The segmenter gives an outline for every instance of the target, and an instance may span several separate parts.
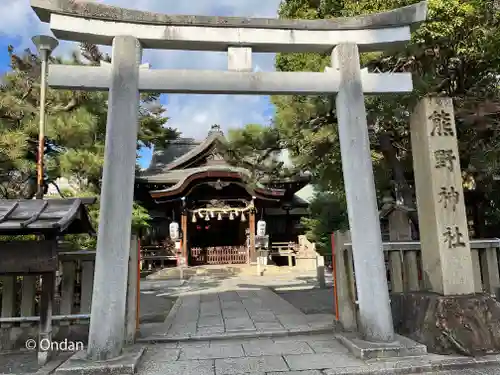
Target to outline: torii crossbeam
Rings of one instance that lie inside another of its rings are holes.
[[[207,94],[246,94],[269,95],[275,94],[288,95],[299,94],[306,95],[336,93],[340,90],[340,73],[336,71],[330,71],[322,73],[310,72],[253,72],[197,70],[172,70],[160,69],[156,70],[140,69],[138,88],[140,92]],[[107,91],[111,86],[111,70],[108,66],[102,67],[63,65],[52,65],[49,74],[49,83],[51,87],[78,90],[94,90]],[[369,73],[363,70],[361,76],[363,92],[367,94],[400,93],[411,92],[413,88],[411,73],[399,73],[391,74]]]

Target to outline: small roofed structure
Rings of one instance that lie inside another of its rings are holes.
[[[19,200],[7,199],[0,200],[0,235],[25,235],[29,234],[44,235],[46,238],[68,234],[76,234],[81,233],[96,234],[92,226],[85,205],[92,204],[97,200],[94,198],[75,198],[72,199]]]
[[[416,210],[406,206],[389,195],[388,195],[383,198],[382,202],[383,204],[379,211],[379,215],[381,223],[382,236],[384,241],[405,241],[412,240],[415,235],[414,230],[408,215]]]
[[[52,306],[54,297],[56,272],[59,266],[58,253],[58,240],[60,236],[68,234],[78,234],[82,233],[95,234],[88,215],[85,205],[94,203],[96,198],[76,198],[70,199],[14,200],[0,200],[0,235],[5,236],[34,235],[38,236],[36,240],[12,240],[0,241],[0,276],[11,276],[3,280],[11,284],[2,286],[2,315],[6,312],[8,317],[14,311],[6,311],[4,307],[14,304],[15,297],[13,285],[16,276],[42,275],[42,288],[40,302],[40,321],[38,343],[38,363],[43,366],[50,358],[52,345],[48,345],[52,340]]]

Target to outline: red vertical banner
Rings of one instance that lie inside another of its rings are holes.
[[[340,315],[339,317],[338,295],[338,288],[337,290],[338,285],[337,280],[336,263],[335,246],[335,241],[334,234],[332,231],[331,236],[331,242],[332,260],[332,264],[333,288],[334,296],[335,312],[335,316],[337,321],[339,321]]]
[[[188,259],[187,236],[187,231],[188,227],[187,222],[187,213],[183,212],[181,216],[181,228],[182,238],[180,244],[180,249],[181,257],[180,262],[178,262],[179,267],[180,266],[187,266]],[[178,248],[176,251],[179,252]]]
[[[136,329],[139,329],[140,311],[140,288],[141,268],[141,245],[139,237],[138,239],[138,263],[137,268],[138,266],[137,275],[137,289],[136,310]]]
[[[176,241],[175,245],[175,249],[177,258],[177,266],[180,267],[184,265],[184,262],[182,261],[183,253],[183,242],[181,239],[180,241]]]

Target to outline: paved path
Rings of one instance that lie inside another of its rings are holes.
[[[165,322],[142,324],[142,333],[149,337],[146,341],[147,349],[137,370],[137,375],[236,375],[331,375],[338,374],[361,375],[374,374],[378,375],[393,374],[487,375],[500,374],[500,356],[473,358],[433,355],[364,361],[353,356],[337,339],[332,327],[333,315],[327,313],[330,300],[329,291],[313,289],[314,278],[302,275],[226,278],[194,277],[190,282],[166,281],[145,282],[140,285],[144,303],[141,310],[146,316],[161,315],[157,307],[167,310],[170,306],[167,300],[158,305],[157,298],[173,299],[180,297]],[[37,369],[35,353],[19,354],[0,356],[0,373],[27,374]],[[330,327],[331,333],[310,333],[317,327]],[[287,301],[272,292],[269,286],[285,297]],[[459,370],[460,366],[476,366],[469,369]],[[156,339],[157,344],[151,344],[150,339]],[[293,330],[310,332],[298,334]],[[49,373],[39,370],[38,375]],[[292,331],[295,335],[285,336]]]
[[[317,316],[308,316],[268,289],[246,290],[228,291],[209,294],[195,295],[180,297],[177,303],[179,308],[170,316],[170,325],[167,336],[171,337],[191,335],[198,336],[210,336],[216,334],[246,332],[276,332],[299,331],[309,331],[313,329],[324,329],[333,327],[333,316],[329,315],[322,316],[322,320]]]
[[[463,357],[428,355],[420,357],[410,357],[379,361],[375,360],[365,361],[356,358],[343,346],[336,339],[334,334],[319,334],[315,335],[302,335],[279,338],[269,338],[226,340],[212,340],[192,342],[174,342],[166,344],[149,345],[137,372],[138,375],[222,375],[249,374],[256,375],[314,375],[355,374],[376,374],[417,373],[434,368],[436,372],[427,372],[427,374],[455,375],[475,375],[498,374],[499,367],[464,370],[437,370],[442,366],[456,365]],[[471,363],[475,359],[466,359]],[[492,356],[490,360],[498,357]]]
[[[332,329],[334,325],[334,314],[317,314],[307,315],[279,296],[264,286],[255,284],[250,287],[240,279],[227,279],[218,283],[213,279],[202,277],[191,281],[192,290],[186,289],[178,299],[167,318],[164,324],[144,325],[142,332],[142,337],[182,340],[196,337],[200,338],[232,336],[268,334],[286,334],[292,332],[305,332]],[[199,286],[204,283],[212,286],[201,291]]]
[[[429,372],[423,373],[419,373],[419,375],[476,375],[496,375],[500,374],[500,366],[488,366],[488,367],[477,369],[472,368],[470,369],[457,370],[443,371]],[[409,374],[412,375],[417,375],[415,374]]]
[[[432,355],[364,361],[353,356],[337,339],[333,329],[333,305],[329,314],[328,306],[331,302],[329,291],[313,289],[315,282],[314,277],[290,274],[261,277],[254,276],[219,278],[204,276],[195,276],[188,282],[176,285],[158,281],[143,285],[142,291],[159,296],[180,296],[164,323],[143,324],[141,330],[142,342],[146,342],[147,350],[138,369],[138,375],[167,375],[171,374],[222,375],[246,374],[261,375],[278,375],[391,374],[400,374],[483,375],[500,374],[500,356],[472,358]],[[460,366],[479,366],[480,369],[459,370]],[[330,333],[314,333],[315,329],[329,329]],[[485,362],[497,367],[484,367]]]

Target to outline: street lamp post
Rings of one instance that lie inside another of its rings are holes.
[[[40,109],[39,132],[38,157],[37,160],[37,188],[36,199],[42,199],[44,192],[43,175],[44,177],[44,167],[43,163],[45,144],[45,123],[46,119],[45,114],[47,83],[48,63],[49,58],[52,52],[59,44],[57,40],[50,36],[43,35],[33,36],[32,41],[36,47],[41,58],[41,74],[40,97]]]

